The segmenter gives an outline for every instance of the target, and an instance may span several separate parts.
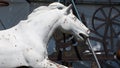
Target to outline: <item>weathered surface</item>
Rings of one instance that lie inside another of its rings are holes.
[[[66,68],[66,67],[56,63],[52,62],[49,60],[48,59],[47,46],[48,42],[52,35],[54,31],[58,28],[62,30],[63,32],[68,33],[75,35],[78,40],[84,40],[84,37],[79,35],[80,34],[82,34],[87,37],[89,33],[89,29],[82,24],[72,13],[70,10],[71,10],[71,6],[66,7],[61,9],[55,8],[54,9],[46,6],[46,8],[43,8],[43,6],[36,9],[28,16],[27,20],[24,20],[19,23],[19,24],[11,28],[6,30],[0,31],[0,68],[16,67],[23,66],[30,66],[34,68]]]

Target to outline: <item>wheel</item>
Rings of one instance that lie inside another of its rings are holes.
[[[119,31],[120,27],[120,12],[117,8],[109,6],[104,6],[106,7],[101,7],[95,11],[95,13],[93,15],[92,19],[92,23],[93,29],[97,32],[97,36],[98,35],[103,38],[103,37],[110,38],[112,37],[113,38],[119,37],[117,36],[120,35],[120,29]]]
[[[120,34],[120,10],[115,7],[111,6],[103,6],[99,8],[94,12],[92,19],[92,26],[94,33],[98,36],[93,38],[93,39],[98,41],[98,42],[102,43],[105,53],[106,54],[108,54],[109,50],[107,49],[114,50],[115,45],[114,47],[115,44],[116,46],[115,41],[117,40],[115,40]]]

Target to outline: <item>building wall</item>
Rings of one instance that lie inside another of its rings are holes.
[[[24,0],[7,0],[8,3],[9,1],[9,6],[4,6],[0,7],[0,18],[1,22],[5,25],[6,28],[9,28],[17,24],[17,22],[18,24],[20,20],[22,20],[26,19],[26,18],[29,13],[29,4]],[[4,29],[1,24],[0,22],[0,29]]]

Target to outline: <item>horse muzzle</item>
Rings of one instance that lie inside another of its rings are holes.
[[[83,40],[87,40],[85,39],[89,38],[90,30],[88,30],[84,33],[79,33],[79,37],[83,39]]]
[[[84,40],[88,38],[90,36],[85,34],[79,33],[79,36],[82,37],[83,41]]]

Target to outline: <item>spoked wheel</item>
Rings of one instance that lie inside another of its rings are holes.
[[[111,35],[113,37],[117,37],[120,33],[120,31],[117,30],[120,29],[120,12],[117,8],[113,7],[102,7],[97,10],[96,11],[93,16],[92,21],[93,29],[97,32],[100,37],[105,37],[106,35],[106,38],[111,38]],[[103,29],[104,27],[104,31]]]
[[[103,50],[99,51],[99,52],[103,53],[103,55],[105,54],[106,59],[110,58],[110,55],[114,55],[114,52],[112,52],[116,50],[114,50],[116,45],[116,41],[118,40],[118,36],[120,35],[120,10],[115,7],[111,6],[103,6],[99,8],[94,12],[92,19],[92,31],[90,32],[93,32],[94,36],[91,36],[91,40],[96,41],[94,42],[99,42],[102,47],[103,45]],[[117,53],[117,58],[118,58],[120,57],[119,54],[119,50]],[[118,64],[119,66],[119,63]]]
[[[106,54],[107,52],[108,47],[105,45],[111,45],[111,49],[114,44],[114,39],[118,37],[119,34],[120,36],[120,10],[119,10],[116,8],[112,6],[104,6],[99,8],[94,12],[92,19],[92,23],[93,29],[95,32],[97,36],[98,34],[99,38],[101,38],[103,42],[102,42],[105,52]]]

